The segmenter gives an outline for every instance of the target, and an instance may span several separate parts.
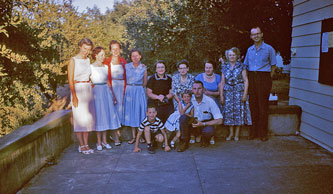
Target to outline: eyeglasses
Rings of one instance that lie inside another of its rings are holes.
[[[251,36],[256,36],[261,34],[263,33],[254,33],[256,34],[251,34]]]

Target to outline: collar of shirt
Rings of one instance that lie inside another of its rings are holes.
[[[262,43],[258,49],[257,50],[255,44],[254,43],[251,47],[252,50],[256,50],[258,51],[264,48],[266,44],[264,42],[263,40]]]
[[[193,105],[197,105],[206,104],[207,102],[207,98],[210,98],[204,94],[203,93],[203,97],[201,102],[199,104],[195,98],[195,96],[193,95],[191,100]]]
[[[157,75],[157,73],[153,74],[155,75],[155,79],[158,80],[167,80],[168,78],[167,74],[166,76],[165,74],[163,78],[159,78]]]

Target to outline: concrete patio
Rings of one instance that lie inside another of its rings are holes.
[[[105,194],[112,193],[118,194],[123,193],[189,193],[193,194],[200,193],[312,193],[333,193],[333,154],[299,136],[273,136],[266,143],[259,140],[248,140],[242,139],[238,142],[229,142],[219,139],[216,144],[206,148],[200,148],[199,144],[192,145],[185,153],[179,153],[175,151],[167,153],[160,149],[154,155],[148,154],[144,143],[139,146],[143,149],[141,153],[133,153],[133,145],[123,144],[110,150],[105,150],[89,155],[84,155],[77,152],[77,145],[72,145],[63,152],[60,157],[51,162],[45,167],[18,192],[20,194],[83,193]]]

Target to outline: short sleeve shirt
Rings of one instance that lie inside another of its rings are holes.
[[[158,95],[159,95],[161,94],[165,96],[170,93],[168,92],[171,90],[172,78],[167,75],[166,74],[164,78],[158,78],[156,74],[154,74],[154,75],[150,77],[147,83],[147,88],[151,89],[153,94]],[[148,103],[155,103],[155,105],[157,104],[157,100],[153,100],[149,98],[148,101]],[[171,104],[172,102],[170,99],[168,104]]]
[[[164,126],[162,122],[159,118],[156,117],[155,121],[152,123],[149,122],[147,116],[141,123],[138,129],[140,131],[144,131],[144,128],[148,126],[150,126],[150,130],[154,133],[155,133],[159,130],[163,129],[163,125]]]
[[[218,119],[222,118],[222,115],[219,108],[216,103],[213,99],[203,94],[203,98],[201,102],[199,104],[196,100],[194,96],[193,96],[191,100],[193,104],[194,108],[194,117],[197,117],[199,121],[205,121],[214,119]]]
[[[209,91],[213,92],[217,92],[218,90],[218,86],[221,81],[221,76],[217,74],[215,74],[215,80],[212,82],[208,82],[204,81],[204,73],[202,73],[198,75],[195,78],[195,80],[199,80],[199,81],[203,82],[204,88]]]
[[[252,46],[248,48],[244,63],[247,67],[248,71],[254,71],[269,72],[271,71],[271,67],[272,65],[276,65],[276,61],[275,50],[269,45],[263,42],[262,43],[258,49],[256,49],[255,45],[252,45]]]

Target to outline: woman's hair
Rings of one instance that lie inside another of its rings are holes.
[[[212,60],[207,60],[206,59],[205,64],[207,63],[212,64],[213,68],[214,71],[216,67],[216,63]]]
[[[80,47],[85,44],[89,46],[93,47],[93,42],[88,38],[84,38],[80,40],[78,44],[79,46]]]
[[[183,97],[184,94],[188,94],[191,98],[192,92],[191,90],[185,90],[181,93],[181,97]]]
[[[142,57],[141,51],[138,49],[134,48],[130,50],[129,58],[130,57],[131,58],[132,53],[137,52],[138,52],[141,57]]]
[[[165,65],[164,66],[166,70],[166,65],[164,60],[158,60],[158,61],[154,63],[154,68],[156,71],[157,64],[161,63],[161,64]]]
[[[94,60],[96,60],[96,55],[98,55],[102,50],[106,50],[102,47],[98,46],[99,47],[94,48],[91,55]]]
[[[109,48],[111,51],[111,46],[114,44],[118,44],[120,49],[122,49],[122,47],[120,43],[116,40],[111,40],[109,44]]]
[[[184,59],[180,61],[176,64],[176,66],[178,69],[181,64],[185,64],[188,69],[189,65],[189,61],[188,61],[185,59]]]
[[[237,60],[239,59],[240,55],[240,50],[236,47],[232,47],[232,48],[226,51],[227,58],[229,61],[228,55],[230,51],[234,52],[236,54]]]

